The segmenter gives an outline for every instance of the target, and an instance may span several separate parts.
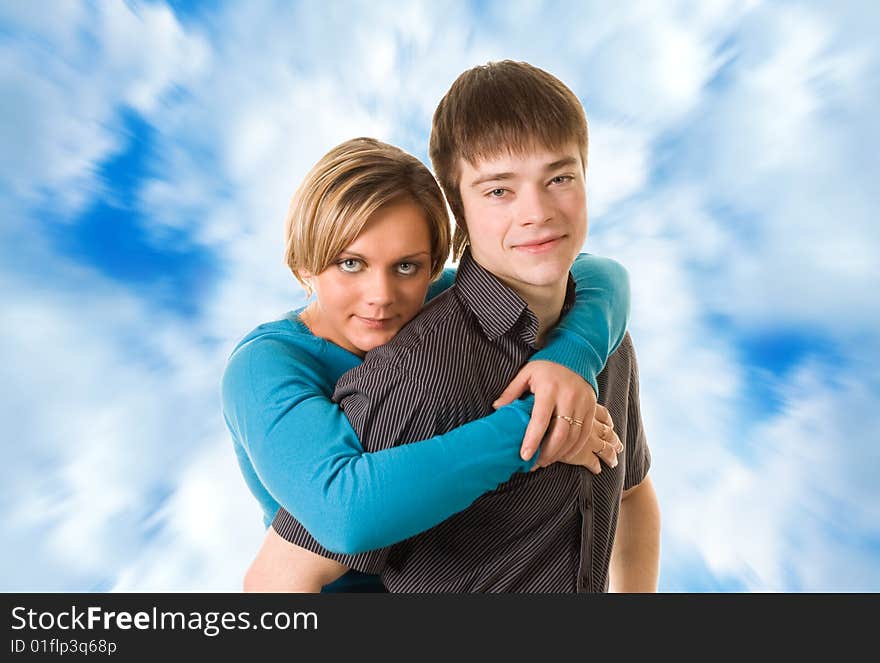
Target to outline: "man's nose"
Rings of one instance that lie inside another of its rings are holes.
[[[543,187],[523,187],[519,193],[518,198],[518,218],[523,225],[540,224],[552,218],[552,206]]]

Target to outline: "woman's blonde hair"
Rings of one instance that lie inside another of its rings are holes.
[[[318,275],[360,234],[370,217],[383,206],[409,199],[423,210],[428,221],[431,238],[431,277],[436,278],[442,270],[450,251],[450,221],[442,191],[434,177],[425,165],[415,157],[396,147],[371,138],[359,137],[339,144],[322,157],[308,173],[294,194],[285,223],[286,246],[285,261],[299,282],[310,290],[301,275],[302,270]]]

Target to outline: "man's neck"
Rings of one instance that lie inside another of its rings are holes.
[[[524,301],[537,318],[538,326],[536,345],[542,347],[547,333],[557,324],[560,318],[568,285],[567,280],[563,280],[561,283],[543,287],[530,286],[519,283],[507,283]]]

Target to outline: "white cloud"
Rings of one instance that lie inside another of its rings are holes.
[[[246,488],[238,471],[231,445],[224,436],[191,460],[181,475],[174,495],[154,517],[162,532],[131,558],[114,583],[111,591],[138,592],[240,591],[245,571],[260,545],[265,531],[262,525],[262,512]]]
[[[649,160],[650,150],[647,134],[636,127],[624,125],[619,126],[600,123],[591,123],[587,178],[589,197],[588,208],[591,218],[599,217],[616,203],[638,192],[646,185],[649,172]]]
[[[170,10],[162,5],[138,5],[106,2],[87,7],[63,2],[48,16],[25,9],[26,3],[17,3],[15,10],[6,8],[4,17],[18,36],[5,40],[1,47],[0,90],[7,101],[0,119],[0,135],[5,147],[0,162],[0,173],[16,195],[28,203],[47,200],[61,215],[74,213],[102,187],[95,177],[95,165],[120,147],[118,110],[125,104],[147,115],[159,109],[162,96],[175,85],[187,84],[205,67],[210,55],[203,38],[184,34]]]
[[[873,413],[877,387],[848,377],[833,378],[829,385],[827,364],[808,361],[801,366],[788,384],[782,386],[784,410],[737,441],[756,451],[756,461],[748,466],[733,458],[713,455],[714,473],[698,493],[669,503],[664,522],[669,536],[679,547],[685,542],[697,547],[711,569],[720,575],[745,578],[747,589],[761,591],[876,591],[880,584],[876,561],[876,543],[880,528],[880,497],[875,479],[880,457],[875,444],[861,445],[859,439],[877,439],[880,429]],[[855,436],[840,428],[841,421],[859,421]]]
[[[834,20],[803,8],[769,7],[751,15],[725,85],[714,92],[687,139],[688,149],[681,162],[684,176],[705,186],[705,197],[719,208],[717,222],[730,226],[728,258],[718,264],[717,273],[706,281],[715,309],[733,317],[739,324],[760,327],[772,324],[809,325],[840,337],[877,325],[880,307],[870,291],[880,284],[873,264],[880,253],[880,233],[874,220],[876,197],[873,184],[880,172],[876,149],[880,136],[868,112],[878,91],[877,60],[867,56],[865,42],[838,40]]]
[[[4,540],[17,540],[39,530],[39,543],[29,550],[27,568],[46,570],[46,580],[60,572],[97,583],[121,570],[142,546],[151,514],[162,503],[164,493],[173,492],[186,463],[212,439],[218,440],[222,431],[217,382],[224,357],[199,344],[192,328],[145,308],[141,302],[85,270],[69,266],[57,257],[53,262],[56,277],[68,277],[71,286],[41,293],[7,277],[2,279],[9,325],[4,326],[0,355],[4,373],[3,419],[8,422],[6,439],[15,443],[1,472],[6,516],[0,525]],[[53,589],[37,574],[30,589]]]
[[[150,115],[158,108],[162,95],[172,85],[185,85],[202,71],[209,62],[211,53],[206,42],[198,36],[186,34],[169,8],[165,5],[151,4],[128,5],[120,3],[108,2],[100,5],[98,34],[102,37],[101,50],[105,66],[113,73],[113,78],[121,82],[121,91],[124,101],[144,115]]]

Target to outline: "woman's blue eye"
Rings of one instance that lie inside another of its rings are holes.
[[[340,270],[344,272],[351,273],[355,273],[361,271],[361,261],[354,259],[344,259],[337,263]]]
[[[398,271],[402,274],[407,275],[411,275],[417,272],[419,266],[415,263],[403,262],[398,265]]]

